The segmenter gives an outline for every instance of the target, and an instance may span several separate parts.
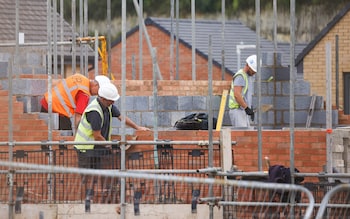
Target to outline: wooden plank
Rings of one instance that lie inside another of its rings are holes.
[[[226,105],[227,96],[228,94],[228,90],[223,90],[223,92],[221,100],[219,112],[217,121],[216,130],[216,131],[220,131],[222,126],[223,118]]]

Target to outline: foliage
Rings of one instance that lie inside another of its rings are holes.
[[[174,5],[174,10],[178,1],[179,3],[179,11],[180,17],[185,17],[191,14],[191,4],[192,0],[143,0],[143,10],[145,15],[149,16],[170,15],[171,5],[172,1]],[[107,1],[110,1],[111,5],[111,18],[121,17],[122,0],[88,0],[88,18],[92,20],[98,21],[106,19],[107,15]],[[255,9],[255,0],[225,0],[225,10],[227,15],[237,14],[241,11],[252,9]],[[321,5],[326,10],[331,10],[336,5],[345,5],[349,0],[295,0],[296,12],[303,7],[307,7],[311,5]],[[195,0],[196,8],[196,13],[201,14],[212,14],[221,12],[221,0]],[[64,0],[64,12],[66,20],[71,21],[72,12],[71,9],[72,0]],[[126,0],[126,10],[128,16],[137,14],[136,13],[133,2],[133,0]],[[278,8],[285,9],[289,9],[290,5],[290,0],[277,0]],[[267,8],[272,8],[273,2],[272,0],[260,0],[260,5],[262,9]],[[76,19],[79,20],[79,4],[84,2],[86,0],[76,0]]]

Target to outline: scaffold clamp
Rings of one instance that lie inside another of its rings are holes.
[[[140,200],[142,196],[142,192],[140,191],[136,191],[134,195],[134,215],[140,215],[140,210],[139,206],[140,204]]]
[[[90,212],[91,210],[91,200],[94,194],[94,193],[93,189],[87,189],[86,191],[85,206],[85,212]]]
[[[16,214],[20,214],[21,212],[21,203],[23,199],[24,193],[24,187],[17,187],[17,191],[15,205],[15,212]]]
[[[192,214],[193,213],[197,213],[197,205],[200,194],[200,190],[198,188],[197,190],[193,190],[192,193],[191,209]]]

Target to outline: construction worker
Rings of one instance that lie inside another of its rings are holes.
[[[73,126],[76,128],[80,121],[81,116],[88,104],[90,96],[97,95],[98,90],[100,85],[107,83],[111,83],[108,77],[101,75],[96,76],[95,80],[91,80],[86,77],[82,74],[76,73],[59,82],[58,84],[53,87],[51,91],[52,95],[52,113],[59,113],[59,130],[72,130],[72,124],[71,119],[75,120]],[[47,91],[41,101],[41,112],[48,112],[48,93]],[[75,132],[75,129],[72,131]]]
[[[246,63],[243,69],[240,69],[233,77],[231,85],[229,101],[229,112],[231,123],[233,127],[239,127],[239,128],[243,127],[250,128],[250,119],[254,122],[254,112],[251,108],[252,91],[253,89],[251,86],[252,83],[249,83],[249,77],[255,75],[257,70],[257,55],[251,55],[246,59]]]
[[[116,117],[122,121],[122,117],[118,108],[112,104],[120,98],[117,88],[111,83],[106,83],[101,86],[98,91],[98,97],[91,102],[87,107],[82,116],[82,119],[78,127],[75,137],[75,142],[98,141],[111,141],[112,123],[112,117]],[[74,148],[78,151],[80,167],[95,168],[100,169],[100,164],[101,156],[110,154],[112,147],[111,145],[76,144]],[[151,129],[135,124],[132,120],[125,116],[125,124],[137,130],[149,130]]]

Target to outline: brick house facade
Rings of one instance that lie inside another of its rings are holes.
[[[344,96],[345,91],[348,87],[344,87],[345,77],[350,74],[350,40],[349,35],[350,31],[349,27],[350,21],[350,13],[348,12],[350,8],[350,3],[321,31],[321,32],[304,50],[297,58],[296,63],[303,62],[303,69],[304,79],[310,82],[311,86],[311,93],[326,97],[327,92],[326,87],[326,44],[330,42],[331,48],[331,54],[332,90],[331,88],[332,96],[332,105],[336,106],[336,88],[338,85],[339,91],[339,109],[344,109],[344,105],[348,96]],[[338,37],[339,69],[339,85],[336,84],[336,37]]]

